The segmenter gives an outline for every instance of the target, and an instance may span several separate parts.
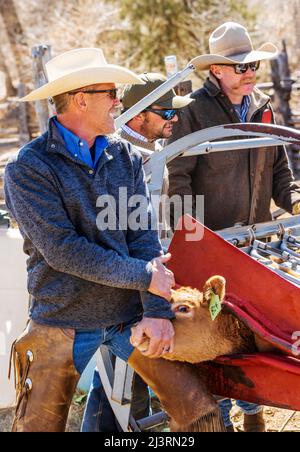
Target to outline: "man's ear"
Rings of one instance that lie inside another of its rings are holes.
[[[223,76],[222,72],[222,68],[220,66],[216,65],[211,65],[210,70],[214,76],[220,80],[221,80]]]
[[[81,111],[86,111],[87,109],[87,103],[85,95],[81,92],[77,92],[73,97],[73,101],[77,109],[78,109]]]
[[[142,123],[145,121],[146,113],[147,112],[139,112],[141,113],[137,114],[135,118],[137,118],[138,121]]]
[[[134,131],[137,126],[138,128],[144,123],[145,119],[145,113],[143,112],[141,112],[138,114],[132,119],[128,122],[128,126],[134,129]]]

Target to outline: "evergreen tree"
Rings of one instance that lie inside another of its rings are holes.
[[[164,71],[164,55],[176,54],[181,67],[185,66],[190,59],[197,55],[208,51],[208,38],[213,29],[225,21],[234,20],[251,27],[255,17],[255,13],[248,9],[248,0],[222,0],[176,0],[111,0],[120,7],[119,14],[123,24],[123,30],[114,33],[115,43],[119,42],[118,61],[122,60],[128,67],[138,70],[155,70]]]

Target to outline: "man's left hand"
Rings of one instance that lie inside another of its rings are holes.
[[[292,214],[295,215],[299,215],[300,213],[300,202],[298,202],[294,204],[293,207]]]

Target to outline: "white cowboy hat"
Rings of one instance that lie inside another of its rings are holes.
[[[100,83],[143,84],[144,82],[140,80],[136,74],[129,70],[116,65],[112,65],[107,63],[102,50],[99,48],[81,48],[66,52],[48,61],[45,66],[48,79],[48,83],[33,91],[29,94],[21,99],[21,101],[34,101],[48,98],[80,88],[91,85]]]
[[[246,28],[234,22],[226,22],[217,28],[211,35],[209,39],[209,44],[210,54],[206,54],[201,56],[196,57],[189,62],[199,70],[208,70],[212,64],[236,64],[247,63],[275,58],[278,54],[278,50],[276,46],[269,42],[261,46],[258,50],[254,50],[250,37]]]

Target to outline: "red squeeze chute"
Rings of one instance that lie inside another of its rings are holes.
[[[296,339],[300,329],[300,288],[289,282],[232,245],[191,217],[186,215],[180,221],[169,248],[172,258],[168,266],[174,273],[177,284],[196,288],[202,291],[205,281],[213,275],[221,275],[226,279],[227,295],[224,303],[226,310],[234,314],[248,325],[250,329],[278,348],[278,354],[255,354],[239,356],[222,357],[213,362],[201,366],[208,375],[209,385],[213,393],[223,396],[242,399],[253,402],[300,410],[300,390],[300,357],[293,354]],[[192,237],[200,237],[203,232],[203,239],[194,241]],[[287,355],[282,357],[282,351]]]

